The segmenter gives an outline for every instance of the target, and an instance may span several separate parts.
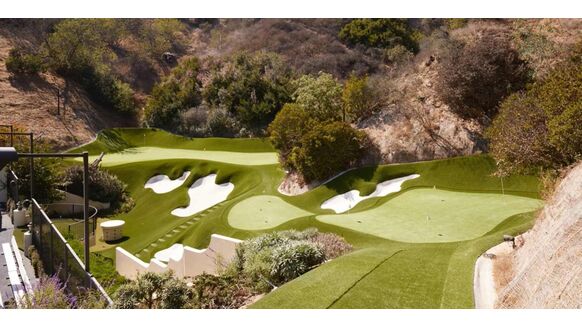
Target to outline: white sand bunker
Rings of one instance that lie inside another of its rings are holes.
[[[352,190],[342,194],[333,197],[322,203],[321,208],[334,210],[337,213],[342,213],[348,211],[362,201],[370,198],[387,196],[388,194],[400,191],[403,182],[420,177],[417,173],[403,177],[389,180],[377,184],[375,191],[367,196],[360,196],[360,192],[357,190]]]
[[[155,253],[154,257],[159,261],[167,263],[171,259],[175,261],[179,261],[182,257],[184,252],[184,246],[181,244],[174,244],[170,247],[162,250]]]
[[[217,174],[211,174],[195,181],[193,185],[189,188],[188,193],[190,199],[190,203],[188,207],[174,209],[170,214],[181,217],[188,217],[213,206],[227,199],[228,195],[233,191],[234,185],[229,182],[218,185],[215,182]]]
[[[167,193],[181,186],[186,180],[190,174],[190,171],[185,171],[182,176],[172,181],[167,175],[158,175],[154,176],[148,180],[145,184],[144,188],[148,188],[152,189],[155,193],[160,194]]]

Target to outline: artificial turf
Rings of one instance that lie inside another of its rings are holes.
[[[251,153],[231,151],[204,150],[186,149],[175,149],[156,147],[136,147],[134,148],[128,148],[116,153],[108,154],[104,157],[101,163],[101,167],[108,167],[126,164],[167,159],[167,158],[176,159],[201,160],[243,165],[263,165],[278,164],[277,154],[274,152],[259,152]],[[94,161],[98,156],[94,155],[90,157],[90,161]],[[79,157],[76,161],[83,161]]]
[[[88,150],[93,156],[106,152],[105,159],[119,157],[118,166],[103,166],[123,180],[136,204],[131,211],[114,217],[126,221],[124,241],[98,253],[114,259],[114,246],[121,246],[146,261],[157,251],[179,242],[197,248],[206,248],[212,233],[243,239],[274,230],[316,228],[341,235],[355,247],[354,252],[331,261],[280,287],[253,305],[258,308],[454,308],[473,307],[472,278],[474,262],[482,252],[501,241],[503,234],[522,232],[530,226],[534,213],[513,215],[530,211],[541,205],[538,193],[539,183],[535,177],[513,176],[501,180],[493,176],[495,162],[487,156],[481,155],[414,163],[368,167],[352,170],[317,188],[298,196],[284,196],[276,191],[285,173],[278,164],[248,165],[250,161],[230,163],[216,161],[217,157],[181,157],[185,150],[235,152],[252,154],[273,152],[273,148],[263,139],[187,139],[158,130],[138,129],[112,129],[100,133],[96,141],[73,151]],[[231,182],[236,186],[227,200],[209,209],[186,218],[171,216],[171,210],[189,204],[187,189],[197,179],[212,173],[217,173],[217,183]],[[372,193],[378,182],[416,173],[420,178],[404,182],[401,192],[361,202],[346,214],[337,214],[320,208],[322,202],[338,194],[357,188],[364,195]],[[166,194],[155,194],[151,189],[144,189],[144,183],[155,174],[164,174],[173,179],[189,169],[192,173],[181,187]],[[155,147],[148,160],[138,161],[126,150],[139,147]],[[162,159],[156,159],[156,151],[164,154]],[[425,214],[431,212],[428,226]]]
[[[426,188],[417,188],[402,193],[385,203],[371,209],[354,213],[320,215],[316,218],[323,222],[340,226],[391,240],[413,243],[451,242],[474,239],[487,233],[509,216],[534,210],[540,207],[543,202],[530,198],[510,195],[474,193],[469,193]]]
[[[233,206],[228,215],[228,224],[234,228],[245,230],[261,230],[274,228],[288,221],[301,217],[313,215],[311,213],[286,202],[279,197],[268,195],[261,195],[248,198],[240,202]]]

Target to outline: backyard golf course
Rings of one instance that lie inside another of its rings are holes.
[[[365,167],[351,170],[308,192],[295,196],[283,195],[277,191],[285,173],[279,164],[276,152],[266,139],[228,139],[216,138],[190,139],[151,129],[110,129],[100,133],[96,140],[72,151],[88,150],[93,159],[104,153],[101,166],[124,181],[136,207],[114,218],[126,221],[123,241],[116,244],[101,244],[92,251],[113,259],[116,246],[120,246],[147,262],[159,251],[178,243],[204,249],[213,233],[244,239],[274,230],[303,229],[314,227],[323,232],[333,232],[342,236],[355,247],[353,252],[328,262],[271,292],[254,304],[254,308],[473,308],[473,271],[476,258],[487,249],[501,242],[503,234],[517,234],[531,227],[534,214],[543,204],[538,195],[538,179],[527,176],[494,177],[495,163],[489,156],[481,155],[423,162]]]

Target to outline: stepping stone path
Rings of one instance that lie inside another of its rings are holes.
[[[222,203],[214,206],[196,214],[185,222],[181,224],[163,236],[151,243],[145,248],[134,254],[139,258],[147,262],[152,257],[152,253],[158,245],[163,243],[170,239],[177,234],[185,230],[198,221],[203,218],[208,214],[212,213],[218,207],[222,206]]]

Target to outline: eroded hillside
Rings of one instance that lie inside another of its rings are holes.
[[[582,257],[582,163],[578,163],[566,176],[562,181],[540,215],[533,229],[521,236],[523,246],[513,253],[511,260],[513,269],[512,279],[498,294],[497,308],[582,308],[582,267],[579,262]]]

